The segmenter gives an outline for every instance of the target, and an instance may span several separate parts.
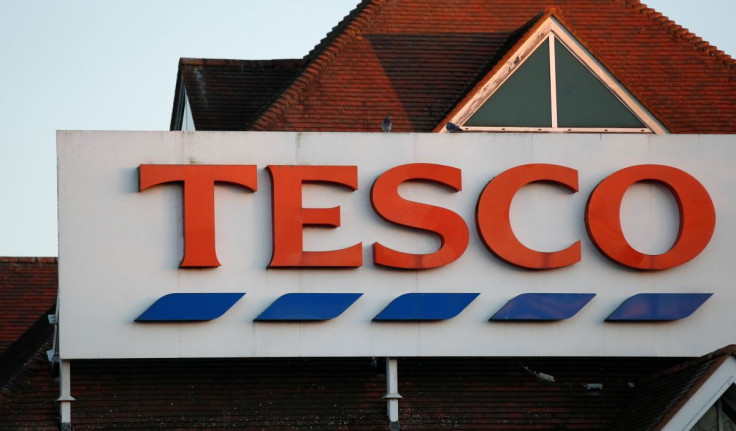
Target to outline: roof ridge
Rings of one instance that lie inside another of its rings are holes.
[[[704,40],[661,13],[641,2],[641,0],[620,0],[641,14],[645,15],[648,19],[664,28],[675,37],[682,39],[690,43],[697,50],[716,58],[732,69],[736,69],[736,60],[722,50],[720,50],[715,46]]]
[[[311,51],[304,58],[307,62],[303,69],[293,80],[258,117],[251,126],[251,130],[265,130],[278,119],[289,105],[287,102],[297,98],[302,89],[315,80],[320,74],[334,59],[342,49],[353,37],[346,35],[351,29],[353,33],[358,33],[362,25],[370,21],[370,17],[376,13],[385,0],[362,0],[338,25],[334,27],[322,41]]]
[[[24,257],[4,256],[0,256],[0,263],[58,263],[58,257]]]
[[[200,66],[208,65],[219,66],[231,66],[254,65],[266,65],[271,64],[275,65],[300,66],[304,64],[305,60],[301,58],[275,59],[258,59],[254,60],[250,59],[229,59],[207,58],[195,58],[181,57],[179,61],[179,65]]]
[[[320,54],[323,50],[328,45],[341,34],[342,30],[344,30],[356,16],[360,14],[362,11],[372,0],[361,0],[352,10],[325,35],[303,58],[306,60],[311,60]]]

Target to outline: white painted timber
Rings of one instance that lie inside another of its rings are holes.
[[[669,431],[690,430],[707,411],[732,385],[736,383],[736,360],[732,355],[718,367],[686,402],[661,429],[664,431]]]

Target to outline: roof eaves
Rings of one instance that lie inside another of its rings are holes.
[[[180,68],[190,66],[218,66],[241,67],[285,67],[290,68],[301,67],[304,63],[304,59],[265,59],[255,60],[227,59],[205,58],[186,58],[182,57],[179,62]]]
[[[701,357],[687,360],[665,369],[645,376],[636,383],[636,391],[632,393],[629,401],[610,425],[611,430],[659,430],[666,426],[679,412],[703,387],[707,382],[731,356],[736,355],[736,346],[730,345]]]
[[[172,131],[180,130],[181,126],[183,110],[183,96],[182,98],[183,91],[181,79],[181,62],[178,68],[176,81],[174,97],[172,106],[172,110],[170,122],[170,126],[169,130]]]
[[[649,7],[639,0],[624,0],[625,3],[641,14],[644,15],[653,22],[663,27],[674,36],[684,40],[691,44],[695,49],[719,60],[725,65],[736,70],[736,60],[715,46],[704,40],[654,9]]]
[[[736,356],[736,345],[729,345],[702,357],[676,366],[668,370],[652,375],[651,378],[655,379],[665,374],[673,374],[691,368],[695,368],[712,360],[712,363],[706,371],[672,407],[660,419],[654,428],[656,430],[662,429],[675,415],[700,389],[722,364],[731,356]]]
[[[0,256],[0,263],[27,263],[56,264],[58,263],[58,257],[26,257],[4,256]]]
[[[361,28],[370,21],[372,16],[376,14],[385,0],[362,0],[328,35],[304,58],[307,62],[304,68],[294,79],[257,118],[252,124],[251,129],[260,131],[269,130],[278,120],[293,101],[299,99],[299,94],[325,70],[343,48],[361,32]]]

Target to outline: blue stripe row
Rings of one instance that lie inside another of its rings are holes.
[[[137,318],[136,322],[188,322],[213,320],[221,316],[243,297],[245,293],[174,293],[161,297]],[[591,293],[524,293],[511,299],[488,320],[494,321],[529,322],[557,321],[571,318],[584,307],[596,295]],[[396,298],[374,317],[373,321],[407,322],[438,321],[454,318],[478,297],[480,293],[407,293]],[[612,322],[658,322],[679,320],[688,317],[700,307],[713,294],[681,293],[646,293],[632,296],[622,303],[606,320]],[[259,321],[308,322],[329,320],[339,316],[363,294],[359,293],[291,293],[280,297],[254,320]]]

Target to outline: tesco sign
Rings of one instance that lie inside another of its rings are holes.
[[[603,356],[698,355],[734,342],[728,329],[735,319],[729,309],[736,297],[729,283],[736,274],[727,256],[736,234],[732,188],[736,178],[728,160],[736,158],[736,147],[731,136],[472,134],[218,133],[143,132],[58,132],[59,173],[60,351],[62,358],[377,356]]]
[[[694,178],[682,170],[669,166],[648,164],[628,167],[612,174],[601,181],[590,196],[585,212],[585,225],[592,241],[612,261],[636,269],[659,270],[681,265],[698,255],[707,246],[715,227],[715,210],[707,190]],[[414,254],[392,249],[377,242],[373,244],[373,263],[380,266],[410,270],[422,270],[441,267],[457,260],[466,251],[469,241],[469,227],[460,215],[445,208],[404,199],[399,193],[399,185],[410,181],[434,183],[457,192],[462,190],[462,170],[441,164],[414,163],[394,167],[381,174],[372,184],[370,199],[374,211],[386,221],[436,234],[441,240],[441,247],[432,253]],[[331,166],[270,165],[266,167],[271,179],[273,245],[269,268],[354,268],[362,266],[362,243],[339,250],[303,251],[303,229],[307,226],[340,227],[340,208],[303,208],[302,190],[304,183],[321,183],[340,186],[353,190],[358,188],[358,166]],[[542,252],[526,247],[514,234],[509,218],[511,202],[520,188],[534,182],[549,182],[566,188],[573,192],[579,191],[577,170],[565,166],[546,164],[527,164],[509,169],[494,177],[479,196],[475,213],[475,223],[480,237],[490,252],[510,264],[530,269],[552,269],[571,265],[580,261],[580,241],[560,251]],[[257,165],[140,165],[139,180],[141,190],[163,183],[181,183],[183,193],[184,251],[181,267],[220,267],[216,254],[214,188],[217,182],[239,185],[252,191],[257,190]],[[679,209],[679,233],[673,247],[664,254],[650,255],[637,251],[628,243],[621,228],[620,207],[625,193],[634,183],[648,181],[661,184],[673,193]]]

